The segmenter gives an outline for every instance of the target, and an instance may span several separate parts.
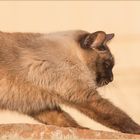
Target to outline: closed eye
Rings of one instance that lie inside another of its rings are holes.
[[[102,45],[98,47],[98,50],[103,51],[107,50],[105,46],[103,45]]]
[[[105,63],[105,67],[108,68],[110,68],[110,64],[109,63]]]
[[[113,67],[113,63],[112,63],[109,61],[105,61],[104,64],[105,68],[108,69],[112,69]]]

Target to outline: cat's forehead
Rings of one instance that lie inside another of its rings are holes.
[[[114,57],[111,52],[109,48],[105,49],[107,50],[102,51],[94,49],[93,51],[97,53],[98,57],[102,60],[110,62],[114,62]]]

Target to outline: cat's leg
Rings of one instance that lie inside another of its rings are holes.
[[[56,109],[52,110],[46,110],[41,112],[37,114],[34,114],[31,116],[42,123],[50,125],[56,125],[62,127],[71,127],[82,128],[82,126],[78,125],[76,121],[68,114],[60,109]]]
[[[77,109],[81,112],[98,122],[106,126],[119,131],[126,133],[140,134],[140,125],[139,125],[136,123],[125,113],[106,99],[103,98],[97,94],[95,94],[86,102],[78,104],[69,104],[73,107]]]

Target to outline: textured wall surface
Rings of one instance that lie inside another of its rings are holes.
[[[140,135],[133,135],[120,133],[116,133],[101,131],[96,131],[84,129],[66,128],[61,127],[49,126],[42,125],[36,124],[3,124],[5,125],[0,125],[0,140],[85,140],[102,139],[140,139]]]

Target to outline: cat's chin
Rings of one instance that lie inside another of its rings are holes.
[[[102,87],[108,85],[110,82],[106,80],[102,80],[102,81],[97,82],[97,87]]]

